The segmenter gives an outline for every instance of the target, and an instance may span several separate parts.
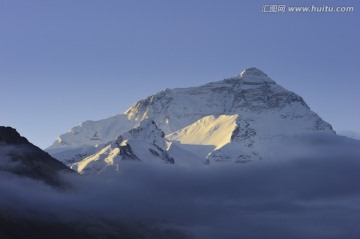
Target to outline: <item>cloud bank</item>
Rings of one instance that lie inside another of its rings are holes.
[[[166,165],[160,166],[151,166],[140,163],[126,163],[116,177],[92,177],[65,176],[74,186],[68,190],[57,190],[43,183],[4,172],[0,172],[0,215],[15,215],[33,220],[45,220],[68,225],[80,225],[87,230],[99,230],[103,233],[112,233],[122,224],[146,238],[167,238],[206,238],[210,239],[227,238],[292,238],[296,239],[309,238],[360,238],[360,230],[358,224],[360,217],[360,145],[359,141],[337,136],[312,136],[305,138],[296,138],[284,141],[280,147],[273,147],[274,158],[250,162],[246,164],[231,164],[194,168],[187,168]],[[154,233],[155,229],[159,234]]]

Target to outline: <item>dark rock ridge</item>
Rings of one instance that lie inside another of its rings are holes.
[[[23,144],[29,144],[29,142],[26,138],[21,136],[14,128],[10,127],[8,127],[0,126],[0,142],[4,142],[8,144],[18,145]]]
[[[33,179],[42,181],[53,186],[62,187],[66,184],[59,176],[59,172],[68,173],[75,173],[75,172],[62,163],[52,157],[47,153],[29,142],[26,138],[21,136],[14,128],[8,127],[0,126],[0,172],[3,171],[24,177],[28,177]]]

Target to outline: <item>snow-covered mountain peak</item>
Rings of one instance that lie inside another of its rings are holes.
[[[248,68],[244,70],[240,73],[240,77],[252,76],[252,77],[256,76],[257,77],[268,77],[265,73],[258,69],[254,67],[250,67],[252,68]]]
[[[176,147],[189,151],[187,155],[195,152],[197,156],[206,157],[210,161],[234,161],[234,162],[263,157],[266,153],[262,146],[268,143],[265,139],[319,132],[327,132],[334,133],[330,124],[322,120],[316,113],[312,112],[301,96],[280,86],[263,72],[253,67],[245,70],[237,76],[195,87],[168,89],[138,101],[125,112],[110,118],[98,121],[87,121],[81,125],[73,128],[70,132],[60,136],[58,140],[48,149],[51,154],[66,163],[75,163],[97,152],[99,148],[95,145],[103,145],[119,137],[109,152],[118,146],[131,145],[134,153],[139,159],[148,158],[148,153],[152,151],[152,155],[162,155],[164,151],[174,151],[178,155]],[[160,150],[156,154],[154,150]],[[182,160],[180,155],[178,162]],[[145,149],[142,153],[140,148]],[[153,148],[149,152],[148,148]]]
[[[238,78],[244,82],[249,83],[266,83],[275,84],[275,81],[274,81],[266,74],[262,71],[254,67],[250,67],[252,68],[248,68],[241,72],[240,75],[236,78]]]
[[[99,146],[100,150],[93,154],[76,163],[71,164],[71,168],[82,174],[88,174],[93,175],[119,171],[120,166],[123,161],[139,161],[155,163],[167,163],[174,164],[174,159],[167,153],[167,141],[164,132],[159,129],[154,121],[150,119],[144,119],[135,127],[127,132],[123,133],[114,140],[103,145]]]
[[[165,136],[164,132],[158,128],[156,124],[153,120],[148,118],[141,121],[140,121],[138,125],[132,129],[122,134],[118,137],[118,141],[121,140],[127,140],[131,139],[136,140],[144,140],[148,142],[164,148],[166,147],[164,138]]]

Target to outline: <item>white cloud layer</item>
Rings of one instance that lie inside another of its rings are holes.
[[[341,238],[354,239],[360,236],[358,224],[360,220],[360,141],[337,136],[331,137],[316,136],[307,138],[296,138],[289,142],[283,144],[281,148],[273,148],[275,157],[245,164],[222,165],[191,169],[168,165],[160,166],[152,166],[135,163],[126,164],[116,177],[95,178],[66,176],[75,185],[71,190],[58,191],[45,184],[0,171],[0,208],[2,215],[15,214],[34,220],[48,220],[61,223],[88,225],[94,228],[111,231],[122,223],[133,226],[135,231],[139,231],[138,225],[145,225],[163,232],[176,232],[177,238],[205,238],[209,239],[228,238]]]

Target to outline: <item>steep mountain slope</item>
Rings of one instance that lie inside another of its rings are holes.
[[[64,148],[68,148],[87,145],[95,145],[101,143],[105,143],[116,138],[120,134],[117,132],[124,132],[132,128],[136,125],[136,122],[129,121],[127,116],[123,114],[119,114],[109,118],[97,121],[86,121],[75,127],[71,129],[69,133],[64,134],[58,137],[54,144],[48,148],[48,150],[55,149]]]
[[[211,116],[206,116],[192,124],[181,129],[173,133],[168,135],[167,138],[172,141],[176,140],[183,144],[208,145],[212,145],[216,148],[220,148],[227,143],[231,141],[231,136],[233,132],[237,127],[236,120],[238,116],[236,115],[221,115],[217,117],[210,115]]]
[[[27,139],[23,137],[13,128],[0,126],[0,171],[15,174],[20,176],[27,177],[45,182],[45,183],[56,186],[64,186],[62,180],[58,177],[60,172],[67,173],[75,173],[62,163],[52,157],[47,153],[30,143]]]
[[[294,93],[289,91],[278,85],[265,74],[256,68],[249,68],[236,77],[230,78],[217,82],[210,83],[199,87],[195,87],[170,90],[168,89],[144,100],[138,102],[125,112],[129,119],[138,121],[147,118],[152,118],[163,131],[168,134],[187,126],[192,123],[206,116],[213,115],[231,115],[235,114],[256,116],[269,112],[279,111],[286,108],[290,108],[287,112],[291,110],[296,114],[300,110],[299,114],[304,114],[314,116],[315,120],[313,127],[314,130],[331,130],[331,126],[320,119],[315,113],[311,112],[309,108],[302,98]],[[319,125],[316,125],[317,119]]]
[[[106,173],[108,171],[112,172],[114,171],[118,171],[122,162],[130,160],[133,161],[139,161],[155,163],[174,163],[174,159],[167,153],[167,141],[164,137],[164,133],[156,126],[155,122],[149,119],[141,121],[139,125],[125,133],[121,134],[117,139],[98,147],[101,148],[98,152],[90,156],[75,164],[71,165],[71,168],[83,174],[89,174],[93,175]]]
[[[69,132],[59,136],[52,146],[46,149],[52,156],[68,165],[79,161],[86,157],[98,152],[99,148],[93,146],[104,144],[112,140],[116,139],[119,134],[127,131],[134,127],[137,122],[129,120],[125,114],[119,114],[109,118],[97,121],[86,121],[77,126],[72,128]]]
[[[74,128],[68,133],[61,135],[58,139],[48,150],[53,156],[66,163],[78,162],[84,158],[104,148],[99,146],[127,131],[143,120],[150,119],[166,134],[166,138],[176,147],[181,149],[185,154],[201,158],[207,163],[223,161],[240,162],[268,157],[265,147],[269,140],[303,134],[320,132],[334,134],[332,127],[311,110],[300,96],[279,86],[263,72],[255,68],[250,68],[245,70],[238,76],[207,84],[197,87],[170,89],[160,92],[136,103],[124,113],[104,120],[84,123]],[[175,156],[175,163],[184,157],[177,158]]]

